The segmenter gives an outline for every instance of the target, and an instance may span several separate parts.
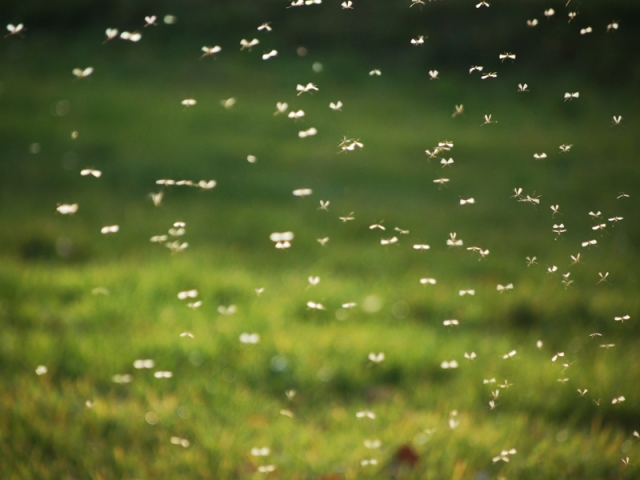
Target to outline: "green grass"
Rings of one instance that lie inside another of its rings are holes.
[[[66,63],[31,54],[2,72],[0,131],[2,137],[0,305],[0,402],[0,471],[9,479],[249,478],[258,464],[276,464],[275,478],[415,478],[446,479],[635,478],[638,466],[624,467],[620,458],[637,456],[633,431],[639,429],[638,268],[640,230],[635,209],[640,169],[634,159],[638,146],[632,114],[640,110],[633,94],[603,90],[572,75],[530,81],[531,94],[516,94],[517,75],[507,73],[491,85],[462,75],[430,83],[420,71],[327,54],[296,60],[288,57],[256,66],[256,56],[202,61],[145,50],[114,53],[107,44],[98,56],[79,44],[54,53]],[[148,199],[157,178],[217,179],[214,191],[169,187],[159,208]],[[186,221],[189,248],[179,255],[147,241],[179,220]],[[445,170],[423,153],[445,138],[454,141],[454,166]],[[591,231],[590,209],[625,218],[602,235]],[[450,232],[491,252],[486,258],[444,245]],[[154,358],[157,370],[173,371],[173,379],[160,380],[132,365],[135,358]],[[273,115],[277,100],[308,112],[302,123]],[[290,251],[275,251],[269,233],[290,230],[296,233]],[[194,312],[176,297],[177,291],[198,288],[203,306]],[[415,467],[393,461],[400,446],[410,444],[421,458]],[[68,71],[90,60],[97,73],[85,81],[75,82]],[[542,196],[538,207],[511,199],[515,186]],[[363,140],[363,151],[337,154],[343,135]],[[79,202],[79,213],[70,217],[54,214],[57,203]],[[295,84],[316,81],[320,92],[296,97]],[[59,100],[68,100],[72,109],[67,116],[52,116],[49,109]],[[241,332],[259,332],[262,341],[249,347],[237,341]],[[624,106],[626,128],[611,128],[609,119]],[[255,446],[270,446],[272,454],[263,461],[248,455]],[[105,172],[100,179],[80,177],[79,170],[90,165]],[[491,461],[502,449],[519,450],[509,463]],[[100,236],[100,226],[119,224],[122,230],[114,236]],[[563,221],[570,231],[555,240],[551,225]],[[128,372],[135,378],[131,384],[117,385],[111,377]],[[366,359],[369,352],[385,352],[386,360],[377,366]],[[562,93],[580,89],[581,100],[564,104]],[[316,126],[318,136],[300,141],[297,131]],[[366,437],[383,441],[379,452],[363,447]],[[313,187],[312,197],[294,198],[292,189]],[[218,103],[232,95],[239,100],[229,112]],[[189,449],[170,444],[172,435],[190,440]],[[235,315],[219,315],[217,307],[237,304]],[[465,103],[465,115],[451,120],[454,104]],[[383,248],[378,241],[396,234],[399,244]],[[342,99],[344,112],[330,112],[328,102]],[[499,124],[480,127],[485,113],[492,113]],[[460,368],[443,370],[440,362],[455,358]],[[448,424],[452,410],[458,411],[459,426],[452,430]],[[309,299],[326,305],[324,312],[307,309]],[[363,308],[374,296],[381,308],[373,313]],[[375,412],[376,420],[355,418],[362,409]],[[582,249],[579,242],[597,237],[598,247]],[[198,105],[186,110],[179,101],[196,97]],[[498,284],[514,283],[513,291],[497,294]],[[332,201],[328,212],[317,209],[319,198]],[[561,143],[575,144],[569,154],[556,153]],[[440,189],[432,181],[444,175],[452,181]],[[378,467],[360,467],[365,458],[378,458]],[[549,206],[558,203],[563,215],[552,219]],[[535,163],[531,155],[544,150],[548,161]],[[460,207],[459,198],[475,197],[476,205]],[[413,243],[431,244],[429,252],[413,251]],[[609,283],[596,284],[599,272],[610,272]],[[421,277],[436,277],[437,285],[420,286]],[[355,221],[342,224],[338,217],[354,211]],[[27,153],[32,142],[42,144],[41,154]],[[449,329],[441,321],[457,318],[461,326]],[[476,296],[458,296],[459,289],[475,288]],[[321,74],[310,69],[317,59],[326,66]],[[370,79],[368,71],[379,65],[384,74]],[[322,277],[317,287],[307,285],[310,274]],[[571,266],[570,256],[580,252],[583,263]],[[387,232],[367,228],[382,219]],[[482,384],[493,377],[510,388]],[[347,312],[339,306],[350,300],[359,305]],[[574,283],[565,288],[561,274],[568,272]],[[629,313],[632,319],[622,324],[612,317]],[[527,267],[525,257],[536,255],[539,264]],[[489,406],[493,389],[500,392],[493,410]],[[151,411],[159,417],[153,426],[144,417]],[[47,365],[48,374],[36,376],[36,366]],[[93,295],[95,287],[107,288],[109,295]],[[562,361],[550,362],[556,352],[566,352]],[[618,406],[610,402],[620,394],[627,400]],[[255,165],[245,161],[248,153],[259,157]],[[407,236],[392,231],[397,226],[411,231]],[[284,394],[291,388],[298,393],[291,401]],[[324,248],[315,239],[329,236]],[[477,352],[473,363],[462,355]],[[632,197],[615,200],[621,190]]]

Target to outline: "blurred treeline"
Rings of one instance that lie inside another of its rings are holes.
[[[640,44],[640,3],[636,0],[569,0],[509,0],[489,0],[490,8],[476,8],[477,0],[451,0],[429,1],[411,6],[411,0],[354,0],[353,10],[342,10],[340,0],[324,0],[323,4],[291,8],[288,0],[55,0],[4,0],[0,8],[3,23],[24,23],[35,42],[49,46],[88,36],[101,36],[108,27],[129,30],[143,30],[145,15],[157,15],[160,25],[165,14],[175,15],[178,23],[154,34],[154,48],[163,48],[168,53],[181,50],[175,46],[186,41],[204,44],[238,45],[239,39],[257,36],[256,26],[271,21],[270,47],[294,51],[299,45],[317,50],[351,52],[360,56],[384,59],[428,69],[463,63],[470,65],[496,59],[487,55],[510,51],[520,55],[518,61],[521,71],[542,76],[555,74],[559,70],[579,73],[602,85],[634,85],[640,77],[640,57],[631,54]],[[421,53],[423,60],[416,65],[416,55],[408,52],[409,40],[420,35],[428,36]],[[619,22],[620,30],[607,33],[607,26],[613,21]],[[540,24],[534,28],[527,27],[526,20],[537,18]],[[579,35],[580,28],[593,27],[593,34]],[[544,11],[550,8],[555,10],[555,16],[546,19]],[[569,23],[568,12],[578,12],[577,16]]]

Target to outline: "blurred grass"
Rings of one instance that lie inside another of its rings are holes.
[[[638,427],[638,284],[639,224],[634,209],[638,188],[637,96],[626,90],[606,90],[564,70],[551,77],[518,78],[517,65],[505,65],[494,82],[443,69],[440,81],[428,81],[424,70],[383,57],[380,61],[321,51],[299,59],[288,53],[260,64],[256,52],[197,61],[197,47],[186,57],[181,46],[168,54],[149,47],[112,44],[98,46],[77,40],[48,54],[33,46],[17,56],[6,46],[0,100],[1,176],[0,365],[4,380],[0,385],[0,469],[7,478],[247,478],[261,462],[248,455],[253,446],[268,445],[281,478],[388,478],[396,468],[393,458],[399,446],[410,443],[421,458],[416,468],[399,474],[403,478],[635,478],[637,466],[623,467],[620,459],[635,452],[631,432]],[[213,192],[167,187],[161,207],[154,207],[148,196],[158,178],[217,179]],[[187,223],[188,250],[176,255],[147,239],[164,232],[178,219]],[[445,138],[454,141],[454,166],[445,170],[423,153]],[[591,232],[590,209],[625,218],[600,236]],[[492,252],[484,260],[469,251],[445,248],[449,232]],[[173,371],[173,379],[159,380],[131,366],[136,358],[154,358],[157,369]],[[289,252],[275,251],[269,233],[287,230],[297,235]],[[177,291],[198,288],[203,307],[193,312],[175,298]],[[273,114],[277,100],[308,113],[299,123]],[[520,203],[511,197],[515,186],[542,196],[539,207]],[[342,136],[362,139],[363,151],[337,154]],[[411,231],[386,249],[378,242],[397,226]],[[313,81],[321,88],[315,95],[296,97],[294,85]],[[72,218],[54,214],[58,202],[81,205]],[[259,332],[262,342],[250,347],[237,341],[241,332]],[[94,76],[75,82],[71,68],[94,65]],[[362,446],[364,438],[380,438],[384,447],[373,454]],[[519,450],[509,463],[491,461],[503,448]],[[91,166],[105,172],[100,179],[79,177],[79,169]],[[366,361],[369,351],[384,351],[387,359],[378,366]],[[127,386],[111,382],[116,373],[131,373],[135,380]],[[563,221],[570,231],[555,240],[550,226]],[[289,192],[302,186],[314,189],[311,198],[296,198]],[[102,237],[100,226],[119,223],[120,233]],[[316,126],[318,136],[300,141],[297,131]],[[168,442],[173,434],[190,440],[188,450]],[[61,100],[70,102],[68,115],[50,113]],[[447,423],[452,409],[459,412],[460,425],[452,431]],[[491,377],[514,384],[504,389],[481,382]],[[234,316],[219,315],[218,305],[238,305]],[[580,101],[562,102],[563,92],[580,90]],[[360,459],[379,457],[379,467],[360,468]],[[356,411],[373,409],[377,419],[355,419]],[[375,295],[381,310],[371,313],[362,308]],[[613,114],[625,116],[623,129],[609,126]],[[382,219],[388,230],[381,235],[367,226]],[[442,370],[440,361],[457,359],[458,370]],[[344,112],[330,112],[329,101],[343,100]],[[516,94],[516,84],[528,80],[531,93]],[[308,300],[322,302],[327,311],[309,311]],[[549,361],[562,350],[568,369]],[[452,120],[453,105],[464,103],[465,114]],[[461,326],[447,331],[443,319],[458,318]],[[219,101],[234,96],[238,104],[226,111]],[[499,295],[497,284],[514,283],[514,291]],[[582,249],[579,242],[597,237],[598,247]],[[552,219],[549,205],[559,203],[563,216]],[[331,200],[329,212],[317,210],[319,198]],[[565,289],[560,274],[569,271],[574,284]],[[452,180],[441,189],[431,181],[444,175]],[[309,274],[323,278],[318,287],[307,287]],[[350,300],[359,306],[345,314],[339,305]],[[412,243],[431,244],[428,252],[414,252]],[[475,288],[475,297],[459,297],[458,289]],[[477,205],[461,207],[458,200],[474,196]],[[421,286],[419,278],[437,277],[435,286]],[[556,153],[562,143],[574,144],[570,154]],[[532,154],[547,151],[547,162],[534,162]],[[607,271],[610,283],[597,284],[597,273]],[[192,109],[179,105],[188,96],[198,100]],[[355,221],[343,224],[338,217],[354,211]],[[632,319],[620,325],[612,316],[628,313]],[[501,391],[493,411],[488,403],[495,389]],[[41,363],[50,371],[39,378],[33,371]],[[159,415],[157,425],[144,420],[148,411]],[[488,112],[499,123],[480,127]],[[539,263],[528,268],[524,257],[536,255]],[[107,288],[109,296],[90,294],[95,287]],[[382,68],[382,77],[369,78],[371,68]],[[290,388],[299,392],[290,402],[283,393]],[[472,350],[479,356],[473,363],[462,357]],[[310,69],[316,60],[325,66],[319,74]],[[584,263],[568,267],[578,251]],[[41,144],[41,153],[28,153],[33,142]],[[610,402],[620,394],[627,400],[618,406]],[[514,349],[519,353],[508,361],[501,356]],[[560,268],[554,276],[545,272],[551,264]],[[282,408],[293,411],[295,418],[279,415]],[[179,337],[182,331],[193,331],[194,339]],[[621,190],[632,197],[615,200]],[[575,389],[590,389],[583,399]],[[324,248],[315,240],[329,236]]]

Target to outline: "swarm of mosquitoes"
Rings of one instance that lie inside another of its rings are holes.
[[[151,242],[164,245],[173,254],[185,251],[190,245],[180,239],[186,232],[186,223],[177,220],[168,228],[167,233],[150,237]],[[454,147],[454,141],[443,140],[425,150],[428,159],[439,158],[442,168],[454,168],[454,158],[446,158]],[[211,190],[217,186],[216,180],[157,179],[156,185],[162,187],[179,186]],[[248,454],[255,459],[255,471],[267,474],[277,469],[276,465],[261,460],[271,454],[270,447],[253,447]],[[624,220],[621,216],[605,216],[599,211],[587,213],[592,221],[592,233],[600,232]],[[137,43],[144,37],[141,31],[120,31],[116,28],[106,28],[104,43],[117,39]],[[447,248],[463,248],[482,259],[489,255],[490,251],[480,246],[464,247],[464,242],[452,231],[446,241]],[[291,249],[295,235],[289,232],[272,232],[269,238],[277,250]],[[513,385],[506,380],[501,384],[493,378],[483,380],[483,385],[496,385],[486,406],[491,410],[497,408],[500,391]],[[365,148],[361,139],[343,137],[337,144],[337,154],[356,151]],[[196,289],[177,292],[177,298],[193,310],[203,305]],[[284,115],[295,122],[307,114],[302,110],[289,110],[288,102],[278,101],[273,116]],[[518,202],[540,205],[540,195],[525,193],[522,188],[515,187],[511,198]],[[321,90],[316,84],[309,82],[305,84],[297,84],[291,93],[297,96],[310,95]],[[396,459],[413,465],[419,457],[407,446],[402,446],[396,455]],[[395,226],[392,236],[379,240],[382,247],[399,243],[399,235],[408,235],[410,231]],[[480,64],[468,68],[469,75],[476,73],[482,81],[497,78],[499,72],[486,72]],[[508,462],[518,451],[510,446],[491,458],[493,463]],[[22,23],[7,25],[7,36],[23,37],[28,29]],[[224,49],[218,45],[201,47],[201,59],[218,56]],[[239,342],[249,345],[260,343],[259,333],[244,332],[239,337]],[[72,68],[71,73],[78,81],[92,76],[95,68]],[[262,43],[257,37],[250,40],[244,38],[239,41],[241,51],[250,51]],[[58,204],[56,211],[62,215],[74,215],[80,207],[75,204]],[[153,359],[136,359],[133,363],[134,369],[156,369]],[[322,0],[293,0],[287,8],[304,7],[322,4]],[[385,361],[385,352],[370,352],[367,359],[372,367]],[[566,92],[557,96],[565,102],[579,101],[581,92]],[[558,352],[549,360],[554,363],[561,362],[564,372],[569,366],[564,352]],[[421,35],[407,40],[408,48],[423,46],[428,37]],[[165,193],[162,189],[148,195],[155,206],[161,205]],[[100,179],[102,172],[92,168],[83,168],[79,175]],[[500,62],[516,62],[516,53],[505,52],[496,54]],[[170,443],[187,449],[191,444],[189,440],[172,435]],[[220,305],[217,310],[222,315],[233,315],[237,310],[236,305]],[[129,374],[117,374],[112,377],[114,383],[130,383],[134,377]],[[459,424],[458,411],[449,412],[448,428],[455,429]],[[318,134],[317,128],[311,127],[297,132],[301,140]],[[364,446],[374,452],[383,445],[379,440],[365,439]],[[551,230],[557,238],[568,230],[563,223],[554,223]],[[142,28],[158,26],[158,16],[145,16]],[[606,35],[619,30],[619,21],[613,21],[601,29]],[[292,191],[293,196],[304,197],[314,194],[312,188],[300,188]],[[101,234],[108,235],[116,234],[120,229],[117,224],[101,227]],[[376,414],[370,411],[355,412],[356,419],[375,420]],[[503,294],[514,289],[514,284],[496,284],[496,293]],[[458,369],[458,360],[442,360],[441,369]],[[153,376],[158,379],[171,379],[173,375],[171,371],[155,370]],[[326,306],[310,299],[306,305],[309,310],[325,310]],[[378,465],[377,458],[366,458],[359,461],[362,468]],[[483,115],[482,127],[498,123],[491,113]],[[630,314],[612,315],[611,321],[622,323],[631,320]],[[598,245],[596,239],[588,238],[579,245],[582,250]],[[187,109],[197,106],[197,99],[186,98],[179,103]],[[343,101],[337,100],[329,103],[328,107],[337,113],[343,109]],[[561,283],[566,287],[572,286],[571,272],[562,273]],[[263,61],[271,60],[279,54],[272,48],[261,55]],[[461,323],[456,319],[445,319],[442,326],[455,329]],[[257,26],[257,32],[267,33],[272,31],[271,21]],[[233,108],[236,98],[222,99],[220,105],[226,109]],[[598,272],[597,284],[608,283],[609,272]],[[427,286],[437,284],[436,278],[419,278],[419,284]],[[513,90],[519,93],[529,92],[529,84],[521,82]],[[543,161],[549,157],[544,151],[531,154],[535,161]],[[369,226],[370,230],[387,231],[381,220]],[[475,198],[460,198],[459,206],[475,205]],[[337,217],[343,223],[355,220],[354,212]],[[308,289],[317,286],[321,280],[319,276],[310,276]],[[165,15],[163,24],[172,25],[178,20],[174,15]],[[318,210],[329,211],[330,200],[320,200]],[[536,17],[527,21],[523,27],[534,28],[540,23]],[[588,26],[578,30],[579,36],[594,33],[594,28]],[[475,296],[475,289],[460,289],[459,296]],[[345,10],[352,10],[356,7],[352,1],[345,1],[339,6]],[[432,181],[441,187],[449,183],[450,178],[441,177]],[[515,349],[500,355],[506,361],[518,355]],[[95,295],[108,295],[109,291],[102,286],[91,291]],[[423,0],[410,0],[409,8],[426,6]],[[551,7],[541,12],[547,20],[557,13]],[[436,70],[429,70],[429,80],[440,80],[440,73]],[[452,117],[464,114],[464,105],[456,105]],[[562,214],[558,204],[550,206],[552,217]],[[430,245],[417,243],[411,247],[415,250],[430,250]],[[574,145],[563,144],[559,146],[559,153],[568,153]],[[526,267],[538,264],[536,256],[526,257]],[[356,302],[345,302],[340,306],[343,311],[356,307]],[[623,117],[615,114],[611,126],[621,126]],[[45,375],[48,371],[46,366],[40,365],[35,370],[36,375]],[[626,397],[619,395],[609,401],[614,405],[624,402]],[[464,352],[466,361],[474,361],[477,356],[475,352]],[[579,12],[570,10],[567,15],[569,24],[576,18]],[[148,413],[145,418],[150,423],[157,423],[157,415]],[[571,256],[572,266],[580,262],[581,252]],[[474,5],[476,9],[491,7],[487,0]],[[296,394],[296,390],[287,390],[284,395],[291,401]],[[546,268],[550,275],[559,271],[559,266],[553,265]],[[372,77],[381,76],[382,72],[376,68],[367,73]],[[186,331],[179,334],[181,338],[194,338],[193,333]],[[630,196],[620,191],[615,198],[623,201]],[[282,409],[280,415],[294,417],[292,410]],[[321,246],[327,246],[330,237],[317,239]],[[589,393],[587,388],[577,389],[580,398]],[[247,155],[247,161],[252,164],[257,162],[255,155]],[[254,289],[258,297],[265,291],[264,287]],[[621,459],[624,466],[630,465],[629,456]],[[612,348],[616,345],[605,343],[599,346],[606,349]],[[593,332],[589,336],[594,339],[601,337],[601,333]],[[93,408],[94,402],[87,399],[86,408]],[[540,340],[535,344],[539,350],[544,345]],[[569,378],[559,378],[557,382],[566,383]],[[436,429],[428,429],[425,434],[431,435]],[[640,433],[634,431],[633,436],[640,440]],[[73,131],[71,137],[78,138],[78,131]],[[595,405],[600,405],[601,399],[593,399]]]

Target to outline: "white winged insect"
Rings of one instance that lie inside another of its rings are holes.
[[[331,102],[329,105],[330,109],[334,111],[341,111],[343,105],[341,101],[336,101],[338,102]]]
[[[475,352],[467,353],[465,351],[464,356],[465,358],[469,360],[474,360],[477,356]]]
[[[616,21],[611,22],[613,23],[608,24],[606,29],[607,33],[608,33],[613,30],[618,30],[619,26],[619,23]]]
[[[133,364],[134,368],[139,369],[150,369],[155,367],[155,363],[154,360],[150,359],[138,359],[133,362]]]
[[[430,245],[426,244],[414,244],[413,247],[414,250],[428,250],[430,249]]]
[[[263,54],[262,57],[263,60],[267,60],[274,57],[278,54],[277,50],[273,49],[272,50]]]
[[[138,32],[133,32],[123,31],[120,35],[120,39],[130,41],[134,43],[136,43],[141,40],[142,35]]]
[[[153,26],[157,26],[156,22],[157,18],[155,15],[151,15],[153,16],[146,16],[144,17],[145,23],[144,27]]]
[[[619,404],[625,401],[626,400],[624,396],[619,396],[612,399],[611,403],[614,404]]]
[[[474,296],[475,294],[475,290],[473,289],[470,289],[466,290],[459,290],[459,296],[469,295]]]
[[[423,45],[424,43],[425,36],[418,36],[417,38],[413,38],[410,42],[411,44],[416,46]]]
[[[450,238],[446,241],[447,246],[454,247],[458,247],[463,245],[463,241],[461,239],[457,239],[457,234],[456,232],[452,232],[451,234],[450,232]]]
[[[444,320],[443,323],[444,326],[457,326],[459,325],[459,321],[455,319],[451,319],[447,320]]]
[[[589,27],[584,28],[580,30],[580,34],[583,35],[588,34],[593,32],[592,27],[589,26]]]
[[[498,123],[497,121],[493,121],[492,119],[492,115],[490,114],[485,114],[484,116],[484,120],[485,120],[483,124],[481,124],[481,126],[493,123]]]
[[[486,7],[488,8],[490,6],[488,2],[486,0],[482,0],[482,1],[474,6],[477,8]]]
[[[508,52],[506,52],[504,53],[499,55],[499,60],[500,58],[501,62],[504,62],[504,60],[509,59],[513,61],[516,59],[516,55],[512,53]]]
[[[613,121],[612,125],[620,125],[622,120],[622,116],[618,115],[619,116],[613,116]]]
[[[255,344],[259,343],[260,339],[260,338],[259,334],[255,333],[242,333],[239,337],[240,342],[244,344]]]
[[[368,358],[371,362],[379,364],[380,363],[385,360],[385,355],[382,351],[377,354],[373,352],[372,352],[368,354]]]
[[[60,214],[67,215],[73,214],[77,212],[78,208],[78,204],[76,203],[74,204],[60,204],[56,209]]]
[[[258,39],[255,38],[250,41],[243,39],[240,42],[241,46],[241,50],[245,50],[246,49],[251,50],[251,48],[259,44],[260,43]]]
[[[154,377],[160,379],[168,379],[173,377],[173,375],[171,371],[158,371],[154,372]]]
[[[536,259],[538,258],[535,256],[531,257],[527,256],[526,259],[527,263],[527,267],[531,266],[535,264],[537,264]]]
[[[450,181],[448,178],[441,178],[433,180],[433,183],[437,183],[441,185],[441,186]]]
[[[202,58],[213,55],[220,52],[222,50],[221,47],[216,45],[217,46],[212,47],[204,46],[200,49],[204,52],[201,58]]]
[[[514,289],[513,288],[513,284],[510,283],[504,286],[499,284],[498,284],[496,288],[496,289],[499,293],[503,293],[505,291]]]
[[[477,66],[471,66],[469,69],[469,74],[470,74],[475,71],[482,72],[483,70],[483,66],[479,66],[475,65]]]
[[[320,200],[320,205],[319,209],[322,210],[328,211],[328,207],[330,203],[331,202],[327,200],[327,201]]]
[[[553,356],[551,360],[553,362],[555,362],[557,359],[565,356],[564,352],[559,352]]]
[[[535,160],[544,160],[547,158],[547,154],[543,152],[541,153],[534,153],[533,156]]]
[[[374,413],[370,411],[360,411],[355,413],[357,419],[358,418],[364,418],[375,419],[376,417],[375,413]]]
[[[575,92],[571,93],[570,92],[566,92],[564,95],[564,101],[572,100],[575,99],[579,98],[579,92]]]
[[[6,38],[13,35],[17,35],[24,31],[24,25],[21,23],[16,25],[10,24],[9,23],[6,27],[9,33],[4,37]]]
[[[270,451],[269,447],[252,447],[250,451],[251,456],[255,456],[257,457],[262,456],[266,456],[270,455]]]
[[[353,9],[353,2],[350,0],[343,2],[341,4],[342,9]]]
[[[435,285],[436,284],[436,280],[433,278],[422,278],[421,277],[420,282],[422,285],[427,285],[427,284],[431,285]]]
[[[72,74],[78,78],[78,79],[85,78],[91,75],[94,71],[93,67],[88,67],[83,69],[79,68],[75,68],[72,70]]]
[[[576,11],[572,12],[568,12],[568,19],[569,17],[568,23],[570,23],[578,14],[578,12],[574,12]]]
[[[410,231],[408,230],[402,229],[398,227],[394,227],[394,230],[398,232],[398,233],[402,235],[406,235],[410,233]]]
[[[259,473],[270,473],[275,471],[276,470],[276,466],[274,465],[260,465],[262,466],[258,466],[257,469]],[[283,412],[282,410],[281,413]]]
[[[80,171],[81,176],[92,176],[96,178],[100,178],[102,174],[102,172],[98,170],[90,168],[87,168]]]
[[[455,110],[453,114],[452,113],[452,118],[455,118],[456,116],[464,113],[464,108],[463,104],[459,104],[461,105],[455,105]]]
[[[348,221],[352,221],[356,218],[354,217],[353,216],[354,212],[352,212],[347,215],[338,218],[344,223],[345,223]]]
[[[369,226],[370,231],[371,230],[378,229],[385,231],[386,229],[382,224],[383,221],[380,221],[380,223],[373,224]]]
[[[549,18],[554,15],[555,15],[555,10],[552,8],[550,8],[544,11],[544,16],[548,18]]]
[[[274,242],[277,249],[286,249],[291,247],[291,241],[293,240],[294,236],[293,232],[275,232],[270,235],[270,240]]]
[[[296,120],[305,116],[305,112],[303,110],[299,110],[297,111],[293,111],[289,112],[288,117],[289,118]]]
[[[581,243],[581,246],[584,247],[589,247],[597,244],[597,240],[593,239],[594,240],[589,240]]]
[[[319,276],[309,276],[308,279],[309,284],[312,286],[316,286],[320,283],[320,279],[321,280]]]
[[[117,37],[118,33],[118,29],[114,28],[107,28],[105,31],[106,38],[105,42],[109,41]]]
[[[270,26],[270,22],[266,22],[257,27],[258,32],[259,31],[265,31],[270,32],[272,31],[272,27]]]
[[[276,107],[277,109],[275,113],[274,111],[274,115],[276,115],[281,114],[286,112],[288,108],[288,104],[285,102],[277,102]]]
[[[381,71],[378,69],[374,69],[369,72],[369,76],[379,76],[381,75]]]
[[[528,27],[534,27],[538,25],[539,21],[535,18],[533,19],[528,19],[526,23]]]
[[[380,245],[389,245],[394,244],[398,242],[398,238],[394,236],[388,239],[381,239],[380,243],[382,244]]]
[[[430,70],[429,72],[430,80],[439,79],[438,74],[439,76],[439,72],[436,70]]]
[[[630,315],[626,315],[622,316],[618,316],[614,317],[614,320],[623,323],[628,320],[630,320]]]
[[[119,226],[117,225],[112,225],[110,226],[105,226],[101,228],[101,233],[104,234],[117,233],[119,230]]]
[[[562,153],[566,153],[570,151],[570,150],[573,145],[569,144],[564,144],[559,146],[561,154]]]
[[[481,80],[483,80],[491,78],[497,78],[497,72],[489,72],[485,74],[484,73],[481,77]]]
[[[509,462],[509,455],[513,455],[517,453],[516,449],[514,448],[513,448],[509,450],[502,450],[499,455],[495,456],[492,460],[494,464],[500,461],[507,462]]]
[[[467,199],[460,199],[460,205],[472,204],[476,203],[475,202],[474,198],[469,198]]]
[[[450,361],[444,361],[440,363],[441,368],[446,369],[454,369],[458,368],[458,364],[456,360],[452,360]]]
[[[297,84],[296,89],[297,93],[298,91],[298,96],[302,94],[303,93],[314,91],[318,91],[319,90],[317,86],[310,82],[306,85]]]
[[[371,440],[365,439],[363,443],[366,448],[371,449],[379,449],[382,444],[380,440]]]
[[[294,196],[303,197],[307,196],[312,194],[312,189],[306,188],[300,188],[302,189],[297,189],[292,192]]]
[[[186,107],[190,107],[196,105],[197,101],[195,99],[189,98],[190,99],[185,99],[181,101],[181,104]]]
[[[306,304],[309,309],[321,310],[325,310],[325,307],[320,303],[319,303],[312,301],[308,301],[307,304]]]
[[[298,133],[298,137],[303,139],[311,136],[315,136],[317,133],[317,129],[313,127],[308,128],[310,129],[299,131]]]
[[[524,83],[525,84],[518,84],[518,92],[529,92],[528,88],[528,84]]]
[[[378,464],[378,463],[377,459],[373,458],[371,459],[364,459],[360,461],[361,466],[370,466],[368,465],[374,466]]]
[[[513,358],[516,354],[517,353],[516,350],[512,350],[506,354],[504,354],[502,358],[505,359]]]

